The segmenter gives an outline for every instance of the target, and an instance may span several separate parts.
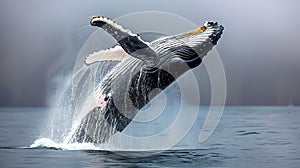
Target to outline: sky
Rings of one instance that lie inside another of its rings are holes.
[[[60,69],[65,69],[71,59],[76,56],[84,42],[94,29],[88,27],[90,18],[95,15],[104,15],[112,19],[129,13],[145,11],[156,11],[169,12],[183,17],[198,25],[202,25],[204,20],[216,20],[225,27],[224,34],[216,48],[219,52],[224,65],[227,81],[227,105],[287,105],[291,104],[300,105],[300,55],[300,48],[299,43],[300,31],[299,10],[300,2],[296,0],[225,0],[211,0],[207,1],[197,0],[164,0],[140,1],[136,0],[116,1],[88,0],[75,2],[70,0],[60,1],[54,0],[50,1],[30,0],[23,1],[19,0],[0,0],[0,7],[0,102],[0,106],[47,106],[51,88],[51,77]]]

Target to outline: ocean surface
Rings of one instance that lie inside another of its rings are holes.
[[[219,124],[209,139],[203,143],[197,145],[192,148],[174,150],[170,149],[162,152],[158,152],[144,157],[133,157],[133,153],[142,156],[146,151],[123,151],[122,154],[111,151],[109,149],[103,150],[82,144],[78,144],[72,147],[67,147],[62,144],[58,144],[50,139],[42,139],[41,135],[49,117],[48,108],[0,108],[0,168],[13,167],[120,167],[231,167],[266,167],[279,168],[283,167],[296,168],[300,167],[300,107],[225,107],[224,112]],[[191,134],[198,134],[201,128],[196,126],[191,130]],[[200,116],[197,120],[204,120]]]

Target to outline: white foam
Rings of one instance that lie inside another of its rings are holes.
[[[100,148],[91,143],[69,143],[71,144],[63,143],[57,143],[51,140],[51,139],[46,138],[42,138],[37,140],[31,145],[30,144],[30,148],[53,148],[65,150],[104,150]]]
[[[119,147],[116,146],[112,143],[95,144],[91,143],[57,143],[50,139],[46,138],[40,138],[42,139],[38,139],[32,144],[28,147],[33,149],[36,148],[44,148],[64,150],[88,150],[107,151],[138,151],[138,149],[126,149]],[[26,146],[25,148],[27,148]]]

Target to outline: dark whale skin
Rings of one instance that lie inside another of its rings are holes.
[[[76,143],[89,142],[98,144],[105,142],[114,134],[118,131],[122,132],[132,120],[138,111],[143,108],[146,104],[183,74],[188,71],[200,65],[204,56],[210,51],[220,38],[224,28],[216,22],[207,22],[206,27],[207,31],[203,36],[199,36],[200,41],[196,38],[192,39],[188,37],[200,35],[198,33],[190,32],[164,38],[154,41],[148,45],[134,35],[123,33],[126,32],[115,27],[112,22],[97,16],[95,22],[91,21],[91,25],[101,27],[117,40],[126,53],[132,56],[122,61],[108,74],[104,78],[99,85],[98,91],[100,96],[104,97],[104,106],[96,106],[85,115],[75,132],[70,139],[68,143]],[[194,44],[199,41],[199,44],[190,46],[188,44]],[[190,40],[194,40],[193,43],[188,43]],[[118,36],[113,32],[118,31]],[[182,44],[183,41],[188,45]]]

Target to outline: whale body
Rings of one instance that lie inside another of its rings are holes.
[[[139,36],[126,29],[109,19],[101,16],[96,16],[91,19],[90,24],[101,28],[111,35],[120,44],[112,48],[96,52],[86,57],[85,62],[86,66],[104,61],[108,61],[119,62],[116,66],[106,74],[91,97],[83,110],[85,112],[79,118],[80,123],[68,141],[70,143],[81,142],[101,143],[105,142],[117,131],[121,132],[132,120],[138,111],[148,104],[152,99],[184,73],[200,65],[204,57],[217,43],[223,33],[224,27],[216,22],[207,22],[202,26],[194,30],[176,35],[160,38],[149,43],[143,41]]]

